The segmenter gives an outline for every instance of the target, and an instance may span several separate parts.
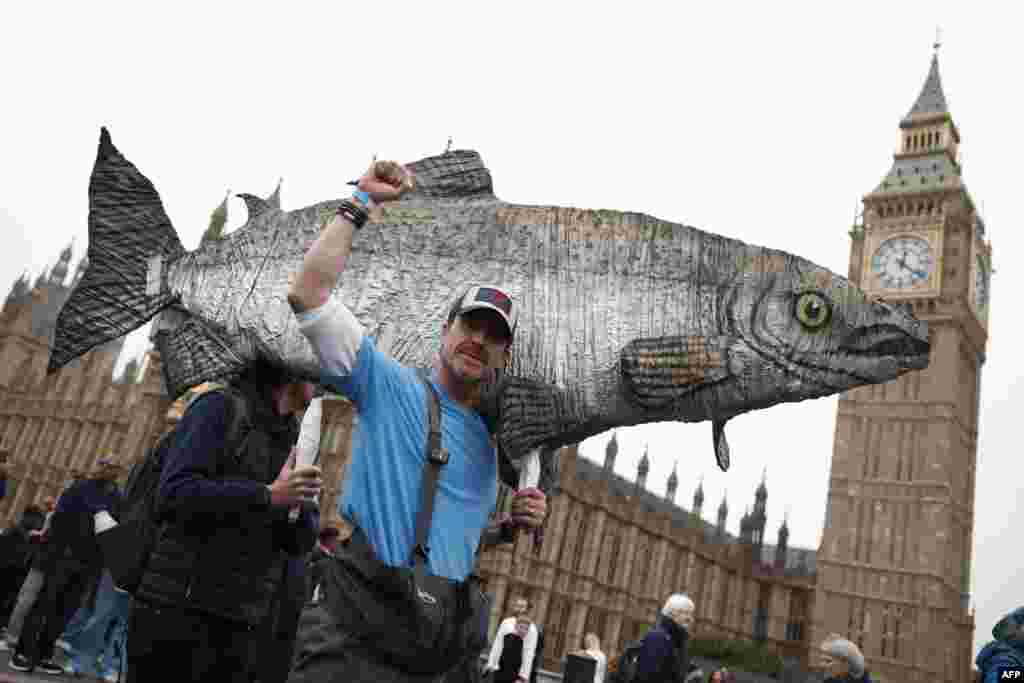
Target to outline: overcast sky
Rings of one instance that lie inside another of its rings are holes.
[[[988,363],[984,369],[977,485],[973,586],[979,646],[999,616],[1024,602],[1024,567],[1015,520],[1024,512],[1017,493],[1022,471],[1012,445],[1024,387],[1013,350],[1023,329],[1008,302],[1024,281],[1011,256],[1021,252],[1019,166],[1024,150],[1018,118],[1023,109],[1019,18],[1009,4],[959,3],[701,3],[698,9],[665,10],[670,3],[517,3],[491,3],[337,3],[304,10],[300,3],[174,3],[146,9],[143,3],[63,4],[17,3],[6,8],[0,30],[0,61],[4,66],[0,135],[0,234],[9,238],[0,253],[0,287],[7,287],[25,270],[36,276],[76,237],[76,260],[87,245],[87,185],[101,125],[109,126],[116,146],[153,181],[186,248],[195,248],[212,210],[228,190],[266,195],[283,176],[283,207],[288,210],[348,194],[343,182],[356,177],[373,155],[407,161],[442,152],[450,135],[456,147],[479,150],[492,172],[498,197],[509,201],[638,211],[797,254],[846,275],[853,211],[890,168],[900,121],[914,101],[926,77],[937,25],[942,25],[941,72],[948,103],[961,132],[965,181],[984,212],[995,261]],[[742,416],[728,425],[734,466],[724,475],[714,465],[710,424],[642,426],[620,432],[619,472],[631,476],[645,444],[653,457],[648,485],[659,493],[677,460],[681,501],[688,503],[702,474],[710,518],[727,488],[732,532],[767,466],[769,541],[788,510],[792,544],[815,548],[820,540],[835,422],[836,399],[823,399]],[[607,435],[584,443],[584,454],[600,459]],[[244,204],[233,199],[228,227],[245,222]],[[128,348],[135,354],[145,347],[145,335],[135,334]]]

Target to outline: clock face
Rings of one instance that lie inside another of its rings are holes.
[[[928,281],[934,269],[934,258],[929,244],[926,240],[916,237],[898,237],[883,242],[871,259],[871,270],[877,277],[882,287],[888,289],[909,289]]]
[[[978,256],[975,272],[975,305],[978,310],[984,310],[987,306],[989,295],[989,276],[983,260]]]

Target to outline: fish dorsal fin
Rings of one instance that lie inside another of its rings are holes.
[[[406,168],[414,174],[416,183],[414,190],[403,198],[494,198],[493,184],[490,172],[477,152],[469,150],[453,150],[436,156],[425,158],[407,165]]]
[[[275,208],[268,201],[254,195],[246,193],[236,195],[245,202],[248,213],[247,224],[251,222],[260,215]]]

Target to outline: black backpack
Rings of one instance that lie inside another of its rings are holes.
[[[631,683],[634,679],[637,672],[639,656],[642,648],[642,641],[637,640],[628,644],[623,652],[616,661],[615,670],[609,674],[606,680],[610,683]]]
[[[177,432],[176,428],[168,432],[152,447],[143,460],[132,469],[125,487],[120,507],[121,515],[116,526],[95,536],[116,587],[133,595],[137,591],[157,537],[161,522],[156,506],[158,488],[166,455],[174,441]],[[225,388],[217,388],[205,393],[219,392],[229,399],[228,425],[225,436],[225,454],[237,455],[244,446],[247,437],[252,428],[247,400],[235,391]]]

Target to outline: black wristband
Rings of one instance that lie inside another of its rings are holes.
[[[362,228],[368,220],[369,215],[365,208],[359,206],[353,202],[346,200],[341,202],[336,212],[336,214],[341,216],[353,223],[354,226],[357,230]]]

